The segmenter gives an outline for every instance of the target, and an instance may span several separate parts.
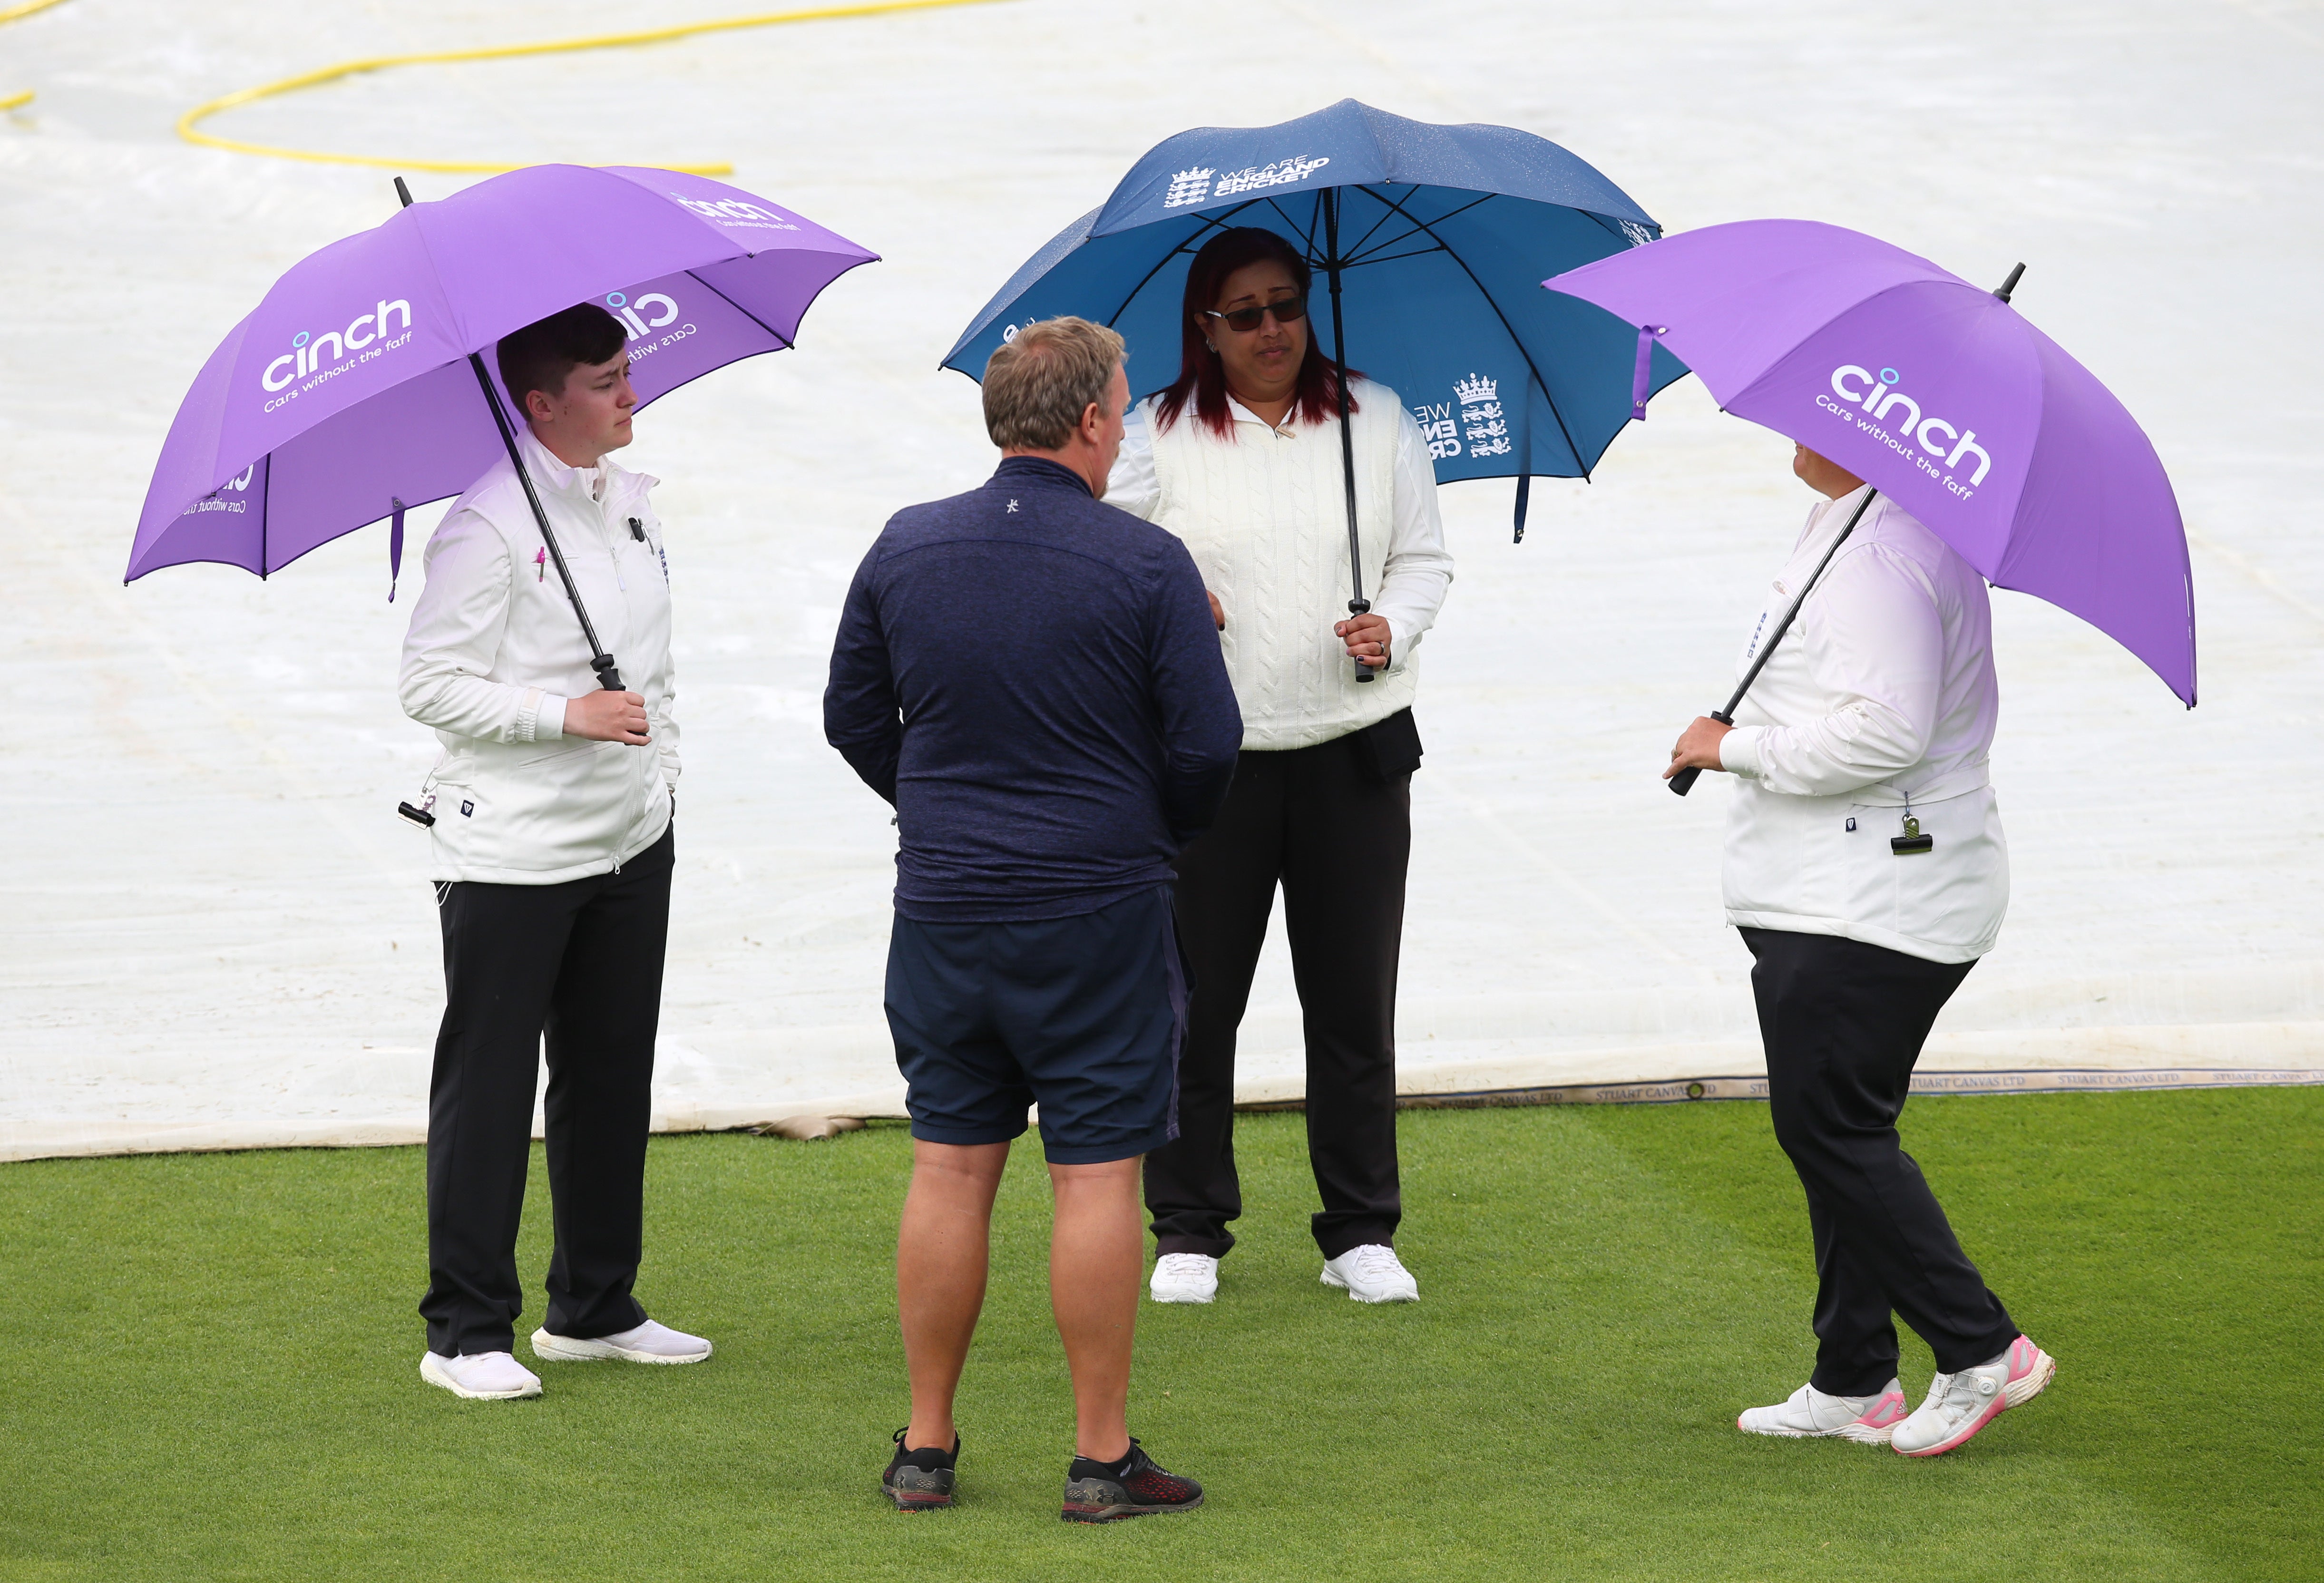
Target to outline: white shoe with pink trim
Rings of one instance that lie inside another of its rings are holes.
[[[2021,1333],[2003,1354],[1987,1363],[1953,1374],[1936,1374],[1923,1405],[1895,1428],[1891,1443],[1895,1451],[1906,1456],[1935,1456],[1966,1443],[2003,1412],[2030,1401],[2050,1383],[2057,1368],[2053,1359]]]
[[[1906,1416],[1905,1399],[1899,1381],[1893,1378],[1879,1394],[1856,1397],[1829,1394],[1805,1384],[1784,1403],[1746,1410],[1737,1420],[1737,1427],[1745,1432],[1787,1438],[1842,1438],[1858,1443],[1888,1446],[1895,1425]]]

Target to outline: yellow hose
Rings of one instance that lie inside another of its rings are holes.
[[[452,173],[493,173],[521,168],[512,164],[430,161],[337,153],[255,144],[222,138],[196,130],[196,123],[220,112],[265,97],[390,67],[484,60],[663,42],[702,34],[785,23],[989,3],[992,0],[876,0],[872,3],[827,6],[685,24],[641,32],[518,45],[376,57],[344,62],[221,97],[188,111],[176,124],[179,134],[190,143],[235,152],[318,162]],[[703,175],[730,175],[733,165],[724,163],[668,166],[672,170]],[[0,14],[1,20],[60,0],[35,0],[32,6]]]
[[[62,3],[62,0],[27,0],[23,3],[0,9],[0,23],[18,20]],[[32,103],[36,96],[30,90],[0,98],[0,113],[14,110]]]

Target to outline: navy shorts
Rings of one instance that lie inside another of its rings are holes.
[[[1046,1157],[1052,1164],[1098,1164],[1142,1155],[1176,1137],[1176,1082],[1187,997],[1168,888],[1156,887],[1086,915],[1027,922],[932,923],[895,916],[884,999],[916,1138],[963,1146],[1010,1141],[1027,1131],[1028,1107],[1038,1102]]]

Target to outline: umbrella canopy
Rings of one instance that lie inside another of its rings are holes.
[[[1702,228],[1546,280],[1550,291],[1589,301],[1671,346],[1702,380],[1723,409],[1804,444],[1899,502],[1996,585],[2030,593],[2084,618],[2140,658],[2191,708],[2196,699],[2195,625],[2188,547],[2174,494],[2151,441],[2115,395],[2000,296],[1871,236],[1819,223],[1766,219]]]
[[[178,411],[152,478],[130,557],[126,581],[165,566],[215,560],[266,575],[334,538],[419,504],[464,492],[504,450],[470,358],[514,330],[581,301],[600,301],[624,324],[641,405],[731,361],[790,346],[806,309],[833,279],[877,255],[767,200],[706,179],[659,170],[550,165],[499,175],[441,201],[415,205],[295,264],[211,354]]]
[[[1029,260],[972,321],[942,364],[979,378],[991,354],[1029,321],[1073,313],[1118,329],[1130,344],[1132,388],[1157,391],[1177,377],[1183,286],[1194,253],[1224,226],[1264,226],[1284,235],[1324,275],[1344,284],[1344,360],[1398,391],[1427,434],[1439,482],[1487,476],[1585,475],[1633,410],[1637,336],[1591,309],[1535,290],[1545,262],[1566,267],[1628,250],[1660,235],[1657,224],[1600,171],[1558,145],[1519,130],[1486,124],[1439,125],[1397,117],[1351,100],[1272,127],[1194,129],[1161,142],[1137,163],[1104,204],[1074,222]],[[1649,384],[1655,389],[1686,372],[1670,352],[1655,352]],[[1314,323],[1326,353],[1333,350],[1326,303],[1314,303]]]

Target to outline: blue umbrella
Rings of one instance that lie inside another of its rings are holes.
[[[992,352],[1030,321],[1072,313],[1119,329],[1130,344],[1133,382],[1157,390],[1176,376],[1183,284],[1194,253],[1222,227],[1252,225],[1275,230],[1298,247],[1330,289],[1332,347],[1342,378],[1351,365],[1396,390],[1415,413],[1429,443],[1438,481],[1517,476],[1516,534],[1522,540],[1530,476],[1586,476],[1625,421],[1644,415],[1645,398],[1688,372],[1669,352],[1610,316],[1537,288],[1546,272],[1573,268],[1656,239],[1661,227],[1598,170],[1554,143],[1512,128],[1484,124],[1441,125],[1403,119],[1349,99],[1307,116],[1264,128],[1197,128],[1164,140],[1140,160],[1102,206],[1074,222],[1025,263],[976,317],[942,363],[975,379]],[[1352,457],[1346,467],[1352,559],[1356,538]],[[1360,566],[1352,566],[1355,612],[1364,610]]]

